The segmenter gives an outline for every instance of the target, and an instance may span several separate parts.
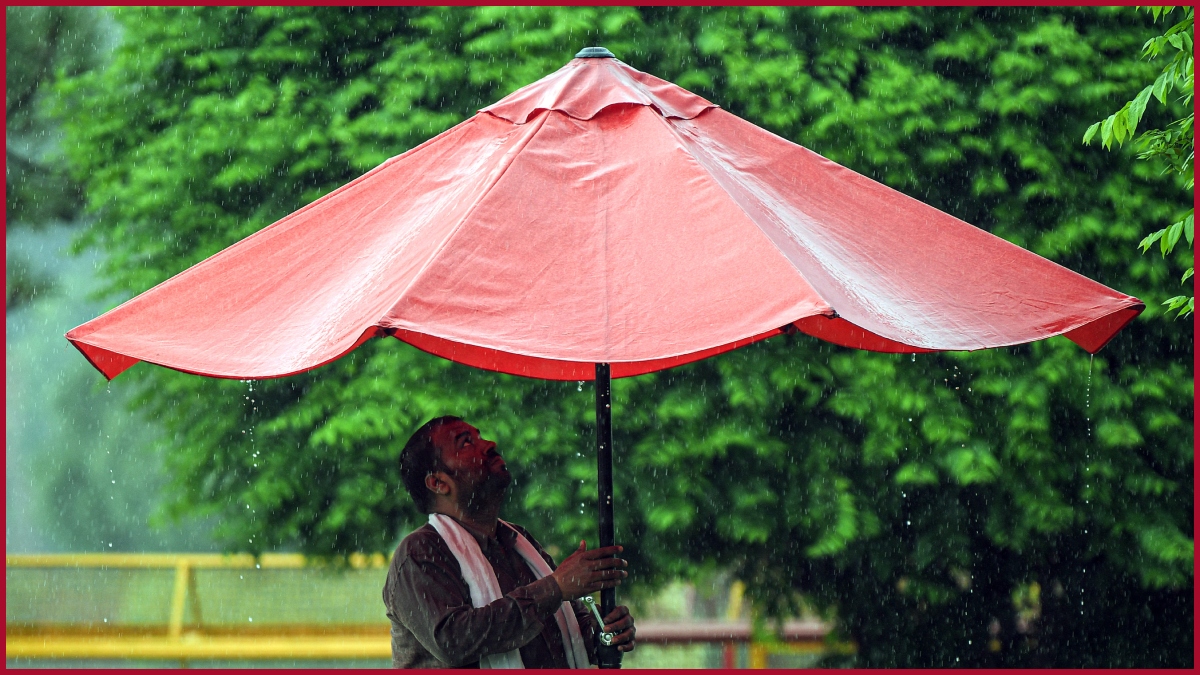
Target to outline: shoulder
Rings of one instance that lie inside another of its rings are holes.
[[[428,523],[413,531],[401,541],[394,553],[391,567],[398,567],[406,560],[421,561],[436,561],[441,562],[452,555],[441,535]]]

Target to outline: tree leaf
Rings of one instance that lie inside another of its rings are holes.
[[[1129,121],[1129,132],[1132,135],[1141,119],[1150,98],[1153,85],[1147,85],[1131,103],[1127,114]]]
[[[1191,315],[1194,311],[1194,297],[1184,296],[1175,296],[1161,303],[1167,306],[1166,313],[1176,312],[1176,319]]]
[[[1130,108],[1130,103],[1126,103],[1126,105],[1114,115],[1114,121],[1112,129],[1114,139],[1118,145],[1123,144],[1125,140],[1131,136],[1132,130],[1129,125],[1129,120],[1128,115]]]
[[[1111,115],[1102,122],[1101,132],[1102,144],[1107,149],[1111,148],[1113,137],[1113,127],[1116,119],[1116,115]]]
[[[1173,88],[1174,79],[1172,67],[1166,67],[1158,77],[1152,87],[1152,93],[1163,105],[1167,104],[1166,96]]]
[[[1160,247],[1164,257],[1173,251],[1175,245],[1181,236],[1183,224],[1182,222],[1177,222],[1170,226],[1160,241]]]
[[[1089,144],[1095,135],[1099,130],[1101,126],[1101,122],[1096,122],[1089,127],[1086,131],[1082,141],[1085,144]]]
[[[1166,233],[1166,229],[1164,228],[1153,233],[1144,238],[1139,244],[1139,246],[1144,254],[1147,250]]]
[[[1183,222],[1184,232],[1188,245],[1194,245],[1194,213],[1188,215]]]

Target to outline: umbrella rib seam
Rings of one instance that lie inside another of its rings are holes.
[[[383,322],[408,293],[421,279],[433,263],[441,254],[484,200],[501,180],[524,149],[531,141],[544,124],[548,117],[548,113],[539,117],[541,121],[534,127],[528,130],[524,139],[512,150],[508,153],[508,160],[490,183],[486,185],[463,215],[414,276],[407,286],[401,292],[395,301],[391,303],[383,316],[376,320],[375,326],[384,327]],[[525,125],[512,124],[519,129]]]
[[[680,146],[683,152],[694,161],[697,167],[716,184],[731,203],[736,207],[764,238],[771,239],[757,222],[735,197],[729,194],[703,162],[699,161],[666,116],[659,116],[658,118],[671,134],[680,140]],[[789,267],[793,269],[799,278],[803,280],[832,312],[836,312],[832,305],[799,268],[787,257],[783,256]],[[720,109],[719,105],[706,109],[696,116],[697,118],[713,109]],[[794,319],[799,320],[808,317],[804,316]]]

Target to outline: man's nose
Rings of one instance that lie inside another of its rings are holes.
[[[485,439],[481,439],[487,446],[486,452],[491,452],[497,447],[495,442]]]

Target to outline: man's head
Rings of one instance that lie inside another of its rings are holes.
[[[400,465],[402,481],[422,514],[434,512],[440,499],[458,506],[465,512],[477,512],[498,504],[511,480],[507,467],[497,451],[495,443],[481,438],[477,429],[455,416],[443,416],[426,422],[410,438],[401,454]]]

